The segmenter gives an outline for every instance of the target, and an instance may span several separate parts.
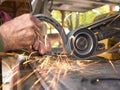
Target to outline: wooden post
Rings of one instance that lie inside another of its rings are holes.
[[[64,21],[65,15],[64,11],[61,10],[61,15],[62,23],[62,27],[64,27]]]

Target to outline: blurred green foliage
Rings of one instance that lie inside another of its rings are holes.
[[[96,16],[104,14],[109,12],[110,8],[109,10],[109,5],[106,5],[99,7],[95,9],[89,10],[91,11],[83,12],[73,12],[65,11],[64,14],[65,15],[64,20],[64,26],[68,28],[69,30],[73,30],[74,29],[88,24],[93,22]],[[61,19],[62,15],[61,12],[57,10],[53,10],[51,13],[53,18],[56,19],[60,24],[62,21],[62,17]]]

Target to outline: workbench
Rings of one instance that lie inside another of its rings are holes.
[[[60,61],[58,66],[57,64],[56,66],[54,59],[51,60],[53,61],[47,61],[49,62],[48,64],[52,63],[49,67],[49,69],[46,65],[44,66],[40,69],[38,69],[38,67],[40,68],[40,64],[42,64],[42,61],[41,63],[35,62],[34,61],[30,63],[27,65],[23,65],[23,61],[20,65],[19,69],[20,73],[19,75],[19,79],[25,77],[26,77],[32,73],[30,72],[36,71],[31,76],[17,85],[18,90],[30,90],[32,86],[33,88],[32,90],[119,90],[120,86],[120,65],[120,60],[118,60],[110,61],[104,58],[99,57],[95,57],[94,60],[76,61],[67,61],[65,64],[65,61]],[[34,83],[37,82],[36,84]],[[63,60],[65,60],[64,58]],[[34,87],[33,86],[34,84]]]

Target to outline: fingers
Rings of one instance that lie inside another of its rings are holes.
[[[35,38],[33,39],[31,39],[31,46],[32,44],[34,49],[39,51],[40,54],[43,54],[48,51],[48,46],[49,46],[48,44],[46,48],[45,44],[46,45],[44,40],[43,35],[42,35],[40,30],[42,26],[42,22],[38,19],[30,15],[28,15],[30,19],[29,22],[29,30],[25,30],[27,31],[30,32],[30,29],[32,33],[36,34],[31,38]],[[27,44],[28,41],[26,42],[27,46],[26,44],[26,48],[28,45],[28,49],[30,45]],[[24,29],[26,29],[27,26],[24,26]],[[31,23],[30,24],[30,22],[31,22]],[[33,31],[34,32],[32,32],[32,31]],[[28,34],[28,33],[27,32],[27,34]],[[29,39],[29,41],[30,41],[30,40]]]
[[[33,47],[35,50],[39,50],[40,46],[39,47],[40,43],[39,44],[38,40],[36,40],[33,46]]]
[[[49,51],[50,51],[51,47],[50,43],[47,37],[43,38],[43,35],[42,35],[40,30],[43,24],[40,20],[30,15],[28,15],[31,21],[31,24],[29,21],[29,26],[30,26],[29,30],[33,30],[31,32],[35,34],[32,38],[34,39],[31,39],[31,46],[32,44],[34,49],[39,51],[40,54],[44,54]]]
[[[15,32],[15,35],[11,35],[16,37],[13,37],[15,42],[17,43],[16,47],[12,48],[15,49],[20,49],[26,47],[24,48],[29,48],[30,45],[32,45],[34,49],[39,51],[40,54],[44,54],[46,52],[50,50],[50,42],[49,44],[47,38],[43,38],[43,35],[42,35],[40,30],[42,26],[42,22],[41,21],[30,14],[23,14],[25,15],[21,15],[21,16],[14,19],[11,23],[14,25],[11,25],[15,27],[11,29],[17,32]],[[10,45],[13,46],[13,44]]]
[[[52,49],[51,48],[50,42],[46,36],[44,37],[42,36],[44,35],[42,35],[40,30],[43,24],[39,19],[35,18],[33,18],[34,24],[35,22],[34,30],[37,36],[38,37],[33,46],[35,50],[38,50],[40,54],[44,54]]]
[[[47,52],[46,48],[44,44],[45,43],[40,43],[39,53],[41,54],[45,54],[45,52]]]
[[[37,24],[37,27],[41,28],[43,24],[42,21],[37,18],[33,17],[32,19],[35,24],[36,26]]]
[[[47,51],[50,51],[51,49],[51,44],[49,39],[46,34],[44,38],[45,42],[45,46]]]
[[[38,37],[38,38],[35,42],[33,46],[34,49],[38,51],[39,51],[40,54],[44,54],[49,51],[50,51],[51,47],[50,43],[47,38],[45,41],[45,38],[41,37]]]
[[[39,51],[40,54],[44,54],[46,52],[46,48],[44,44],[44,42],[40,41],[42,40],[37,39],[34,44],[33,47],[35,50]]]

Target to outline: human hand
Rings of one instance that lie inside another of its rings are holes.
[[[4,44],[4,51],[13,50],[25,48],[29,48],[31,44],[32,45],[34,46],[32,47],[36,49],[34,50],[39,50],[40,53],[43,54],[48,51],[50,47],[49,43],[48,42],[44,42],[44,39],[42,34],[40,34],[40,36],[37,35],[36,32],[38,28],[36,28],[36,24],[37,25],[40,27],[42,26],[42,22],[41,24],[40,20],[37,19],[30,14],[24,14],[20,16],[15,18],[12,20],[7,22],[0,26],[0,34]],[[46,46],[45,47],[45,43],[48,43]],[[40,43],[41,40],[44,43]],[[39,41],[38,38],[38,36],[39,37]]]
[[[51,44],[49,39],[45,36],[43,38],[43,35],[39,35],[41,36],[38,36],[33,46],[33,47],[37,52],[38,50],[40,54],[45,54],[43,53],[47,52],[51,50]]]

